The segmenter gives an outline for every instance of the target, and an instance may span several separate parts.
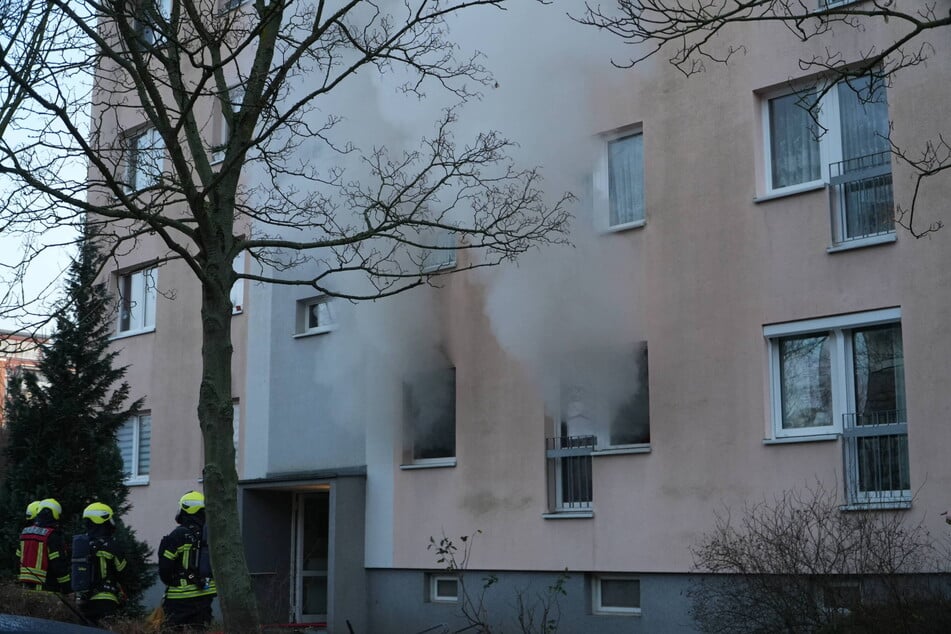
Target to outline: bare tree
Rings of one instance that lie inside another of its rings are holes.
[[[113,256],[128,254],[143,240],[159,241],[164,251],[153,263],[183,262],[201,286],[202,379],[198,394],[198,416],[204,439],[204,484],[225,628],[230,632],[257,629],[259,621],[238,527],[232,410],[230,290],[237,280],[310,287],[328,295],[358,300],[383,298],[431,282],[426,254],[452,247],[465,252],[455,271],[495,265],[540,244],[563,242],[571,195],[545,196],[537,170],[517,168],[509,157],[511,142],[489,130],[462,144],[453,136],[459,107],[491,79],[476,53],[462,54],[451,38],[448,21],[461,12],[505,9],[506,0],[345,0],[335,3],[282,0],[23,0],[19,6],[29,36],[8,38],[1,60],[0,120],[9,126],[0,143],[0,171],[11,183],[0,217],[3,230],[33,233],[64,226],[97,225],[101,249]],[[337,134],[342,100],[338,96],[359,73],[406,79],[399,89],[412,96],[436,89],[448,104],[429,135],[406,152],[380,146],[364,150]],[[236,271],[232,263],[241,255],[256,265]],[[77,162],[88,165],[88,173],[70,168]]]
[[[804,489],[787,491],[773,499],[747,505],[736,519],[728,512],[718,515],[715,528],[692,547],[695,570],[717,576],[704,576],[691,588],[692,614],[705,632],[946,631],[951,617],[946,608],[949,587],[940,585],[939,577],[919,574],[923,572],[937,573],[946,569],[947,559],[938,541],[919,523],[912,522],[900,511],[843,512],[835,492],[818,483]],[[878,629],[869,629],[864,617],[874,613]],[[921,630],[923,615],[934,629]]]
[[[801,105],[809,110],[819,134],[825,133],[818,116],[820,98],[838,82],[870,77],[881,86],[902,70],[925,63],[937,50],[931,38],[947,38],[951,15],[946,3],[934,0],[901,2],[891,0],[617,0],[604,4],[586,2],[586,10],[572,17],[581,23],[601,29],[631,45],[634,52],[627,60],[614,60],[615,65],[627,69],[662,53],[674,67],[688,77],[707,70],[707,63],[724,64],[747,51],[742,34],[767,23],[780,24],[802,42],[814,42],[816,46],[805,47],[798,64],[803,73],[820,75],[827,79],[815,94],[803,95]],[[925,180],[951,168],[951,141],[939,130],[918,149],[897,146],[888,134],[893,157],[912,171],[916,182],[909,202],[895,206],[895,220],[918,238],[940,229],[943,221],[936,220],[923,227],[916,226],[915,211]],[[867,39],[858,58],[846,53],[837,37],[844,30],[854,30]],[[861,101],[875,100],[875,90],[865,90],[861,86],[854,88]]]

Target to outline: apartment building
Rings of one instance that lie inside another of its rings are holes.
[[[37,372],[39,367],[40,345],[45,342],[45,338],[21,334],[13,332],[0,330],[0,402],[5,402],[6,394],[6,387],[10,378],[18,373],[29,372]],[[4,426],[4,412],[0,410],[0,427]]]
[[[532,251],[519,265],[438,277],[434,285],[378,302],[353,304],[288,286],[247,285],[235,302],[234,332],[241,517],[252,575],[269,619],[326,624],[330,632],[405,633],[463,627],[461,584],[430,547],[432,539],[469,537],[466,589],[481,595],[483,577],[498,579],[485,595],[489,612],[511,622],[517,597],[536,597],[568,571],[559,600],[561,630],[567,632],[693,632],[686,591],[696,578],[690,547],[715,526],[715,514],[817,482],[841,492],[841,512],[899,511],[941,533],[949,486],[946,380],[949,255],[945,230],[918,241],[894,220],[896,205],[908,208],[916,185],[910,169],[892,155],[886,134],[901,148],[919,148],[945,128],[940,105],[951,97],[947,53],[937,50],[931,63],[903,70],[886,84],[861,78],[823,92],[821,136],[800,102],[827,77],[802,72],[799,59],[821,51],[824,41],[802,43],[780,25],[759,24],[741,32],[747,52],[688,79],[658,56],[626,72],[609,65],[625,48],[545,7],[525,4],[502,14],[474,14],[451,25],[461,47],[481,50],[497,84],[460,111],[460,134],[492,127],[520,142],[516,160],[545,168],[546,186],[578,193],[571,247]],[[166,529],[180,492],[200,485],[201,444],[195,413],[198,378],[198,297],[183,265],[150,266],[159,254],[142,249],[123,257],[112,275],[120,300],[115,343],[150,414],[130,423],[129,472],[134,525],[153,545]],[[395,93],[384,75],[353,86],[336,98],[351,116],[339,125],[356,139],[410,144],[428,131],[442,104]],[[883,23],[878,30],[836,32],[844,63],[856,62],[896,26]],[[939,175],[920,192],[915,211],[924,223],[941,219],[951,184]],[[432,254],[427,270],[447,273],[471,256],[463,249]]]

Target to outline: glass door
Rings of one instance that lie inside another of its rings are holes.
[[[298,622],[319,622],[326,621],[328,612],[329,492],[298,494],[296,504],[295,586],[296,590],[295,613]]]

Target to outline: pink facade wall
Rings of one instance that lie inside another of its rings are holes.
[[[395,472],[393,566],[433,568],[427,537],[468,535],[478,530],[470,567],[509,570],[558,569],[688,572],[691,565],[690,545],[714,526],[715,514],[820,481],[838,491],[843,483],[841,440],[775,445],[762,443],[771,434],[767,347],[763,325],[889,307],[901,308],[909,427],[909,453],[914,503],[906,515],[941,534],[951,472],[940,452],[951,440],[946,421],[950,403],[942,386],[947,375],[949,236],[943,231],[919,241],[900,227],[894,243],[830,254],[829,193],[824,189],[754,204],[764,187],[760,91],[804,75],[797,64],[804,48],[783,29],[758,26],[741,32],[749,51],[724,67],[708,63],[708,72],[687,79],[658,59],[614,77],[587,78],[592,135],[636,123],[643,124],[647,220],[645,228],[597,237],[604,248],[619,242],[630,248],[630,258],[617,264],[628,273],[633,306],[624,306],[625,293],[618,293],[617,309],[641,315],[643,323],[630,322],[631,338],[643,335],[650,345],[651,453],[594,457],[594,518],[565,520],[545,519],[544,399],[535,376],[499,344],[485,309],[492,282],[454,280],[442,296],[452,316],[446,319],[458,372],[457,465],[454,469]],[[938,130],[948,131],[934,104],[949,102],[948,59],[941,51],[928,65],[902,71],[887,92],[895,140],[915,149]],[[917,212],[925,223],[943,217],[951,187],[946,177],[934,179]],[[907,206],[913,184],[907,169],[893,161],[895,200]],[[836,36],[854,58],[878,36]],[[582,204],[576,213],[583,225],[591,211]],[[522,71],[532,73],[534,60],[518,60]]]

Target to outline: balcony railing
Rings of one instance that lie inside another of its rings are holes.
[[[830,184],[833,210],[834,240],[836,244],[882,235],[894,233],[894,203],[891,168],[891,153],[886,151],[830,164]]]
[[[592,473],[592,455],[597,443],[597,437],[592,435],[585,436],[562,436],[546,438],[546,457],[548,465],[548,486],[549,508],[553,512],[591,509],[593,498]]]
[[[911,500],[906,415],[904,409],[860,414],[844,414],[843,445],[846,491],[849,504],[858,505],[905,503]]]

